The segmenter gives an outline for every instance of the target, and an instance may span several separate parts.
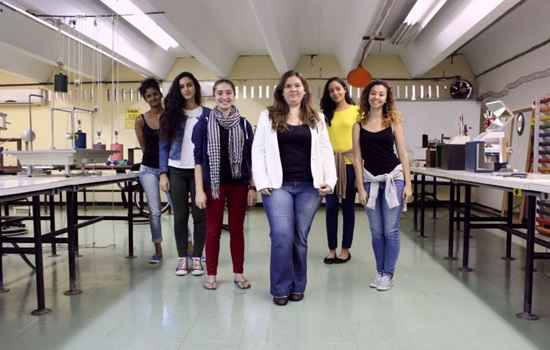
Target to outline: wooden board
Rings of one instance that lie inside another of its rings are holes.
[[[512,119],[507,125],[504,131],[504,137],[501,146],[503,150],[503,157],[502,161],[509,163],[510,161],[510,153],[512,149],[513,143],[513,136],[515,128],[515,117],[512,117]],[[501,215],[506,216],[507,214],[507,194],[502,197],[501,211]],[[521,205],[515,202],[513,208],[517,208],[517,205]]]
[[[526,123],[529,128],[529,139],[527,151],[528,151],[524,168],[527,173],[533,172],[533,160],[534,156],[533,152],[534,148],[534,130],[535,110],[533,110],[530,117],[526,122]],[[518,218],[518,222],[522,223],[525,217],[527,202],[522,195],[521,200],[520,209]]]

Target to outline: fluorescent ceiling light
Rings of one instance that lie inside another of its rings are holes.
[[[24,10],[10,3],[4,1],[0,1],[0,4],[5,6],[49,28],[73,40],[82,44],[87,47],[100,53],[101,54],[106,56],[119,62],[125,64],[120,59],[101,49],[64,30],[63,30],[52,24],[35,16]]]
[[[165,50],[170,48],[179,46],[176,40],[174,39],[138,7],[129,0],[99,0],[110,8],[116,13],[123,16],[123,18],[150,39]]]
[[[150,73],[146,72],[141,68],[132,60],[123,60],[123,57],[131,57],[135,58],[139,56],[140,52],[134,52],[126,54],[122,54],[113,50],[111,52],[104,50],[94,43],[91,43],[68,31],[62,29],[42,19],[35,16],[13,4],[5,1],[0,1],[0,4],[54,31],[59,33],[64,36],[81,44],[86,47],[103,55],[110,59],[114,60],[121,64],[129,67],[135,70],[143,76],[150,75]],[[67,69],[77,70],[77,68],[67,66]],[[84,35],[89,36],[89,35],[81,31],[78,32]],[[99,43],[107,47],[106,43]],[[79,30],[76,27],[75,30]]]
[[[435,15],[442,7],[446,2],[448,0],[418,0],[413,7],[407,16],[404,21],[405,24],[414,25],[418,23],[420,24],[420,30],[424,28]]]
[[[448,0],[417,0],[416,2],[405,19],[392,36],[392,44],[397,45],[402,44],[406,45],[410,42],[415,39],[417,35],[421,32]]]

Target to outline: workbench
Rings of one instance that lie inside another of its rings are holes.
[[[76,270],[76,258],[78,254],[78,229],[105,220],[119,220],[128,222],[128,257],[134,257],[133,244],[133,225],[134,221],[133,208],[133,192],[135,183],[138,179],[138,173],[132,173],[98,176],[75,176],[71,177],[59,176],[40,176],[36,177],[18,176],[0,176],[0,203],[30,198],[32,202],[32,211],[33,233],[32,237],[24,236],[6,236],[2,234],[0,224],[0,294],[9,291],[4,287],[2,254],[15,254],[23,256],[34,255],[35,260],[33,268],[36,274],[36,284],[37,308],[31,313],[35,315],[41,315],[52,311],[46,307],[44,288],[43,244],[50,243],[54,252],[56,244],[68,244],[69,288],[64,294],[69,295],[80,294]],[[77,192],[86,188],[114,183],[124,183],[128,195],[127,216],[78,216]],[[40,195],[52,196],[56,194],[66,192],[66,209],[67,227],[60,229],[55,227],[55,219],[53,201],[50,201],[49,212],[50,232],[42,234],[41,222],[44,218],[41,214]],[[10,219],[0,213],[0,223]],[[66,233],[67,237],[57,237]],[[5,244],[11,244],[13,247],[6,247]],[[31,263],[25,258],[26,263]],[[24,247],[19,245],[24,243]]]
[[[420,213],[420,234],[424,237],[424,223],[426,194],[425,189],[426,177],[450,180],[449,207],[448,245],[447,259],[456,259],[453,252],[455,223],[463,222],[463,231],[462,271],[467,272],[472,271],[469,265],[470,237],[471,229],[499,229],[506,232],[506,245],[505,260],[513,260],[511,254],[512,236],[520,237],[526,240],[523,309],[517,316],[523,319],[534,320],[538,318],[532,311],[532,302],[534,259],[550,259],[550,253],[535,252],[535,243],[550,249],[550,241],[536,235],[535,225],[537,206],[537,198],[550,192],[550,175],[529,174],[527,178],[506,177],[489,173],[477,173],[473,172],[422,167],[412,167],[411,171],[415,180],[415,184],[420,184],[420,189],[415,185],[414,197],[415,205],[414,215],[416,220]],[[472,207],[471,190],[472,186],[482,186],[501,190],[507,193],[507,206],[506,215],[490,217],[472,215]],[[527,202],[526,217],[526,223],[513,223],[513,198],[512,191],[521,190]],[[464,187],[465,192],[463,204],[456,200],[456,188]],[[462,214],[456,215],[459,210]]]

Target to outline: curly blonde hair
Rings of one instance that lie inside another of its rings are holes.
[[[371,91],[374,86],[380,85],[386,88],[387,93],[386,97],[386,101],[382,108],[383,116],[383,126],[388,127],[397,122],[401,122],[401,116],[395,107],[393,95],[392,90],[390,86],[386,81],[380,80],[372,80],[362,92],[360,99],[360,110],[359,114],[360,116],[359,123],[363,124],[362,123],[368,120],[370,109],[369,96]]]

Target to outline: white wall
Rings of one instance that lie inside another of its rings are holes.
[[[550,96],[550,77],[543,78],[527,82],[511,89],[507,89],[507,85],[515,82],[534,73],[546,70],[550,70],[550,46],[545,46],[495,70],[483,76],[478,79],[478,84],[481,94],[491,91],[497,93],[502,91],[506,95],[499,97],[510,109],[514,110],[529,107],[532,101],[539,97],[546,96]],[[517,169],[524,170],[528,149],[528,131],[527,129],[521,137],[514,132],[512,142],[512,153],[511,166]],[[493,190],[484,189],[479,191],[478,201],[483,204],[500,209],[502,201],[502,192]],[[529,113],[525,115],[529,118]]]
[[[398,101],[397,106],[402,113],[405,130],[405,135],[408,147],[413,153],[415,159],[425,159],[425,149],[421,148],[422,134],[428,134],[430,138],[439,138],[443,132],[446,136],[454,136],[458,135],[458,124],[460,115],[464,115],[464,119],[466,124],[472,127],[470,134],[476,136],[479,132],[480,104],[475,101],[451,101],[429,102],[412,102]]]

